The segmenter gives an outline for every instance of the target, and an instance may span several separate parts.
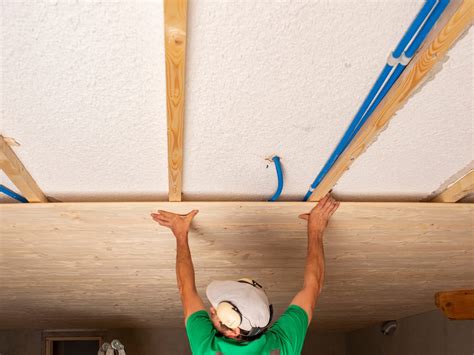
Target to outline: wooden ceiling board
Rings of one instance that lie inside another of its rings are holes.
[[[297,218],[298,214],[308,211],[314,204],[299,202],[145,202],[89,203],[9,204],[0,207],[0,328],[61,328],[182,326],[182,314],[175,281],[175,242],[169,231],[152,222],[148,213],[159,208],[183,213],[195,208],[199,209],[190,237],[198,290],[204,298],[206,285],[213,279],[235,279],[246,276],[255,278],[265,286],[278,314],[282,312],[302,283],[306,244],[305,223]],[[474,204],[388,203],[342,203],[330,223],[325,236],[326,280],[314,320],[319,328],[330,330],[352,330],[380,321],[398,318],[434,309],[433,295],[443,289],[470,288],[474,285],[474,237],[473,232]]]

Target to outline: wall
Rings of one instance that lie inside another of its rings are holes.
[[[383,336],[380,331],[380,325],[372,326],[346,334],[347,350],[347,355],[422,355],[426,354],[433,355],[472,355],[474,351],[474,321],[451,321],[444,317],[438,310],[418,315],[401,319],[398,323],[398,328],[393,336]]]
[[[41,355],[42,337],[42,330],[26,329],[28,330],[0,330],[0,355]]]
[[[127,355],[164,355],[175,354],[184,355],[191,354],[184,329],[178,328],[163,329],[155,328],[147,329],[117,329],[109,330],[107,334],[106,341],[110,341],[117,337],[126,347]],[[0,332],[0,355],[41,355],[41,330],[4,330]],[[345,355],[345,338],[343,333],[318,333],[314,331],[310,331],[307,336],[303,353],[308,355],[314,354],[316,350],[319,355]]]
[[[474,321],[451,321],[447,319],[438,311],[433,311],[401,319],[397,330],[393,336],[383,336],[380,332],[380,325],[376,325],[348,333],[326,333],[310,330],[306,338],[302,355],[316,354],[321,355],[455,355],[472,355],[474,351]],[[106,340],[119,339],[126,345],[127,355],[191,354],[189,348],[184,329],[178,328],[165,329],[161,328],[150,328],[148,329],[116,329],[108,331]],[[2,330],[0,334],[0,355],[41,355],[41,330]]]

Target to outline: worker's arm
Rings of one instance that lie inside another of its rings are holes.
[[[307,254],[304,277],[304,283],[303,287],[294,298],[291,303],[304,309],[308,316],[308,325],[311,321],[312,316],[316,303],[321,291],[324,279],[324,261],[323,238],[323,234],[330,218],[339,205],[328,193],[308,214],[300,214],[299,218],[307,220],[308,239]]]
[[[197,291],[195,283],[195,275],[188,240],[188,234],[190,225],[192,220],[198,211],[194,210],[185,215],[180,215],[165,211],[159,210],[158,213],[151,213],[152,218],[161,225],[170,228],[176,238],[177,246],[176,269],[178,286],[184,311],[185,322],[190,315],[200,310],[204,309],[203,303]]]

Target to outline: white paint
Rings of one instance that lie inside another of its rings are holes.
[[[184,181],[185,199],[264,199],[270,197],[277,185],[273,163],[267,167],[266,157],[279,154],[286,174],[282,199],[301,199],[343,133],[397,43],[424,1],[230,1],[202,0],[189,2]],[[64,1],[31,3],[6,0],[2,4],[2,41],[1,132],[18,140],[23,145],[14,149],[46,194],[62,200],[93,199],[164,199],[167,192],[166,116],[162,2],[114,2]],[[427,195],[472,159],[472,33],[449,52],[450,58],[441,72],[410,101],[378,139],[343,178],[335,190],[340,196],[360,199],[382,197],[417,199]]]
[[[65,2],[23,3],[6,1],[3,5],[2,43],[3,49],[2,73],[3,77],[2,90],[3,101],[1,130],[5,135],[15,137],[22,145],[15,150],[45,193],[60,199],[97,198],[115,199],[124,196],[139,199],[164,196],[167,190],[166,116],[163,35],[163,21],[162,4],[150,3],[77,3]]]

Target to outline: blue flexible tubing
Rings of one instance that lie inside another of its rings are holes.
[[[0,185],[0,192],[20,202],[24,203],[28,203],[28,200],[22,196],[11,190],[5,186],[1,184]]]
[[[406,66],[398,64],[392,72],[393,66],[386,64],[368,95],[359,109],[356,115],[328,160],[323,167],[304,197],[304,201],[308,200],[312,193],[333,166],[335,162],[346,148],[370,115],[386,94]],[[414,54],[425,38],[449,2],[449,0],[432,0],[427,0],[419,12],[392,54],[393,58],[399,58],[406,46],[409,45],[405,55],[410,57]],[[388,80],[387,79],[391,72],[392,74]],[[416,35],[415,40],[412,39]],[[382,89],[382,85],[386,83]],[[377,99],[373,99],[377,96]]]
[[[280,159],[278,156],[274,156],[272,159],[275,165],[278,181],[278,185],[277,189],[274,194],[269,200],[270,201],[276,201],[279,197],[282,191],[283,187],[283,177]]]
[[[449,0],[441,0],[437,5],[428,19],[427,19],[422,28],[405,52],[405,54],[409,59],[415,54],[426,37],[449,3]],[[374,102],[364,115],[351,139],[352,139],[360,128],[375,110],[404,70],[406,66],[399,64],[395,69],[387,82]]]

